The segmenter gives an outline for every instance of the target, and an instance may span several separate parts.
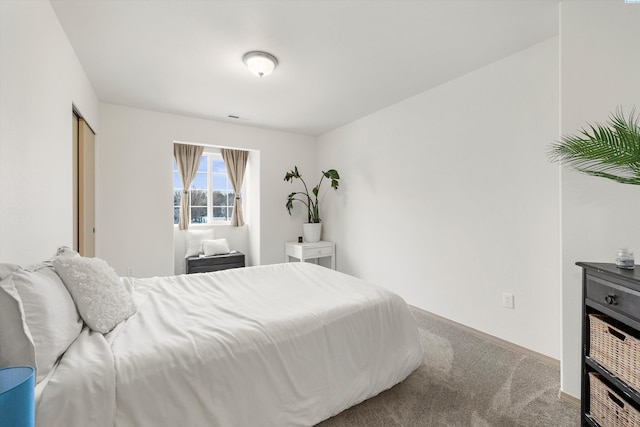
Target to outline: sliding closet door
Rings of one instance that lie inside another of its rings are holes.
[[[72,113],[72,120],[73,146],[72,152],[73,178],[73,189],[72,187],[73,205],[72,211],[73,219],[73,249],[77,251],[79,250],[79,223],[78,216],[79,212],[78,201],[78,160],[79,138],[79,120],[75,113]]]
[[[78,251],[82,256],[91,257],[95,256],[95,174],[94,170],[95,162],[95,136],[92,130],[82,118],[78,118],[78,123],[78,239]]]

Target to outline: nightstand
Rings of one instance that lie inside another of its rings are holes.
[[[331,269],[335,269],[335,242],[320,241],[315,243],[305,243],[289,242],[285,243],[285,262],[290,262],[292,257],[302,262],[311,259],[316,259],[326,257],[331,257]]]
[[[245,255],[239,252],[235,251],[228,254],[217,255],[202,257],[198,256],[186,257],[186,274],[211,272],[235,268],[245,267]]]
[[[582,365],[581,410],[582,426],[592,427],[622,425],[637,426],[640,418],[640,379],[637,374],[640,363],[640,332],[640,266],[636,265],[634,269],[622,269],[611,263],[586,263],[578,262],[577,265],[583,268],[582,283],[583,306],[582,311]]]

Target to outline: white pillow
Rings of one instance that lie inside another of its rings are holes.
[[[205,240],[209,240],[214,239],[214,229],[208,230],[187,230],[185,234],[186,245],[186,249],[185,258],[192,256],[198,256],[204,253],[203,242]]]
[[[29,365],[37,368],[37,383],[45,378],[53,368],[57,360],[67,349],[79,334],[82,328],[82,323],[72,299],[60,278],[50,266],[40,265],[24,269],[17,269],[1,283],[6,292],[12,293],[11,287],[18,293],[21,312],[22,328],[28,330],[35,354],[35,365]],[[25,342],[21,339],[20,347],[25,348]],[[10,311],[15,314],[15,308]],[[18,330],[14,328],[14,334]]]
[[[0,280],[0,367],[17,366],[30,366],[37,368],[35,352],[35,346],[25,319],[25,315],[20,297],[16,289],[10,276],[5,277],[7,278]]]
[[[72,297],[82,318],[91,329],[104,334],[110,331],[121,322],[135,313],[136,309],[133,298],[113,269],[103,259],[82,257],[76,254],[64,253],[53,258],[53,264]]]
[[[4,280],[7,277],[14,271],[20,268],[17,264],[0,263],[0,280]]]
[[[229,254],[230,250],[226,239],[222,238],[223,239],[209,240],[203,240],[204,255],[207,256],[223,254]]]

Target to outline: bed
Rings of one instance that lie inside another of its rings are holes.
[[[77,295],[70,289],[71,298],[81,314],[70,312],[65,315],[72,324],[64,335],[76,335],[69,344],[43,344],[34,318],[29,313],[37,303],[24,291],[14,267],[0,267],[0,320],[5,323],[10,306],[17,301],[22,318],[24,335],[29,335],[37,354],[30,353],[38,367],[38,382],[36,388],[36,426],[312,426],[402,381],[421,364],[423,354],[415,322],[405,302],[396,294],[348,275],[308,263],[287,263],[207,273],[143,279],[117,278],[136,308],[105,334],[88,327]],[[37,349],[56,346],[64,352],[44,358]],[[21,332],[7,332],[3,322],[0,344]],[[54,267],[45,265],[31,271],[49,276]],[[1,364],[15,363],[17,355],[4,355],[0,359]],[[65,297],[58,294],[56,316]]]

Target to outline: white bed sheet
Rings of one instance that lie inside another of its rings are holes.
[[[308,263],[288,263],[203,274],[134,280],[129,282],[139,307],[138,312],[106,337],[113,360],[115,383],[115,405],[103,408],[102,413],[115,409],[115,425],[119,427],[172,426],[311,426],[400,382],[421,364],[423,354],[415,322],[404,301],[393,293],[350,276]],[[93,343],[96,351],[104,351],[100,344]],[[106,416],[104,426],[114,425]],[[87,424],[65,423],[69,426]]]
[[[55,368],[36,388],[36,427],[113,427],[115,419],[116,378],[112,353],[102,333],[92,332],[85,326],[80,334],[67,350]]]

